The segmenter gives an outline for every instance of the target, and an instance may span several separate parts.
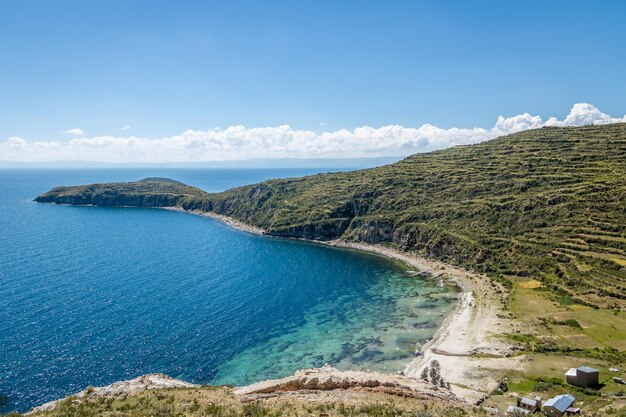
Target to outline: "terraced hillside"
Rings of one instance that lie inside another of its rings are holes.
[[[522,132],[475,145],[456,147],[431,153],[414,155],[394,164],[367,170],[268,181],[215,194],[196,195],[178,200],[173,204],[188,209],[213,211],[262,228],[273,235],[325,240],[338,238],[385,244],[460,264],[504,280],[513,276],[531,277],[579,302],[595,306],[626,308],[626,124],[569,128],[545,128]],[[39,201],[73,203],[53,190]]]

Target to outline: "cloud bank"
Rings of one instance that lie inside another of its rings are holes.
[[[446,148],[451,146],[477,143],[503,135],[546,126],[572,126],[626,122],[626,117],[615,118],[603,113],[591,104],[579,103],[573,106],[568,116],[563,121],[552,117],[544,121],[540,116],[527,113],[511,117],[500,116],[492,128],[455,128],[443,129],[428,123],[416,128],[392,125],[375,128],[367,126],[357,128],[352,131],[344,129],[320,133],[304,130],[295,130],[288,126],[248,128],[239,126],[201,131],[189,130],[175,136],[160,138],[151,138],[132,136],[104,136],[75,138],[68,140],[31,141],[16,137],[11,137],[0,143],[0,160],[22,162],[65,161],[93,161],[111,163],[177,163],[264,158],[350,158],[384,156],[404,156],[414,153]],[[68,133],[81,129],[71,129]]]
[[[71,128],[73,129],[66,130],[64,133],[74,136],[77,136],[84,135],[85,132],[79,128]]]

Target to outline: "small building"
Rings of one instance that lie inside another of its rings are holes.
[[[559,395],[546,401],[543,406],[543,410],[545,414],[549,417],[560,417],[566,413],[573,405],[575,401],[575,397],[569,394],[562,394],[564,395]]]
[[[533,399],[525,397],[517,397],[517,402],[516,406],[519,408],[522,408],[529,411],[529,412],[534,413],[541,409],[541,397],[538,396]]]
[[[572,368],[567,371],[565,375],[566,381],[568,384],[580,387],[588,387],[597,386],[599,382],[599,372],[597,369],[586,366],[583,366],[578,368]]]
[[[582,409],[574,407],[569,407],[566,411],[566,415],[568,416],[579,415]]]
[[[511,405],[510,404],[507,410],[507,414],[510,415],[530,414],[530,412],[529,411],[519,407]]]

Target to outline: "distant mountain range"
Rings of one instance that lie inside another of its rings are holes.
[[[275,158],[264,158],[237,160],[173,163],[107,163],[95,161],[62,161],[26,162],[0,161],[0,168],[81,168],[85,169],[92,168],[343,168],[350,168],[354,169],[375,167],[399,161],[403,157],[392,157],[352,158]]]

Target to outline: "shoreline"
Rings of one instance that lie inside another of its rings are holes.
[[[333,247],[362,251],[402,262],[421,271],[445,274],[447,280],[453,282],[460,290],[458,294],[458,302],[454,309],[446,318],[433,337],[421,346],[415,358],[407,364],[403,373],[407,377],[419,380],[422,369],[433,360],[437,360],[441,366],[441,373],[445,380],[450,383],[452,393],[470,403],[477,403],[483,399],[498,386],[499,381],[495,374],[511,369],[522,369],[525,357],[511,357],[512,346],[496,337],[500,334],[511,332],[518,322],[504,318],[499,314],[504,308],[503,298],[502,294],[506,294],[506,289],[500,285],[492,283],[488,277],[469,271],[464,268],[394,249],[386,246],[338,240],[323,241],[295,238],[290,238]],[[263,229],[249,225],[225,215],[199,210],[187,210],[177,207],[164,207],[163,209],[197,215],[219,221],[235,229],[253,234],[270,236]]]
[[[499,379],[496,375],[510,369],[522,369],[526,357],[512,357],[513,350],[511,345],[496,337],[504,333],[511,332],[517,323],[509,319],[504,319],[500,313],[504,308],[503,295],[507,290],[498,284],[493,284],[489,278],[454,265],[397,250],[386,246],[337,240],[321,243],[336,247],[354,249],[376,254],[400,261],[421,271],[426,271],[433,274],[442,273],[460,289],[457,304],[445,319],[433,337],[419,348],[419,354],[405,367],[404,375],[410,378],[419,379],[423,368],[433,360],[440,362],[442,377],[451,384],[452,393],[472,404],[480,402],[499,385]]]
[[[257,235],[265,235],[264,230],[260,228],[247,224],[232,218],[228,216],[206,211],[198,210],[188,210],[178,207],[156,207],[156,209],[159,209],[184,213],[195,215],[212,219],[217,220],[228,225],[237,230]]]

